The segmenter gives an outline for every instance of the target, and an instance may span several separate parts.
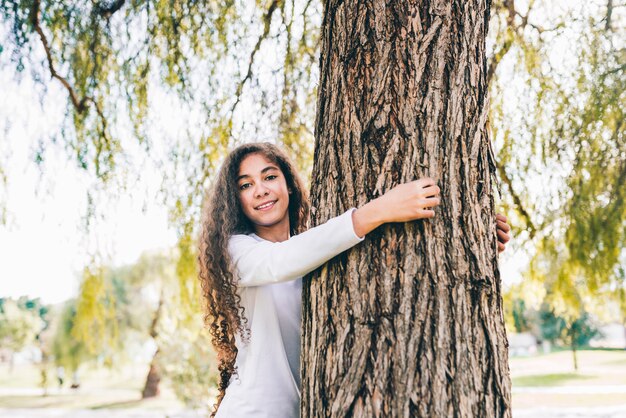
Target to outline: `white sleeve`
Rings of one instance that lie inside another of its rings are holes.
[[[258,241],[253,237],[245,235],[233,235],[229,241],[229,252],[239,278],[239,286],[253,286],[276,283],[295,279],[312,271],[333,257],[361,242],[365,237],[360,237],[355,233],[352,218],[352,212],[357,209],[351,208],[343,214],[329,220],[325,223],[310,229],[283,242]]]

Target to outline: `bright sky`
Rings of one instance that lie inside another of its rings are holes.
[[[45,303],[56,303],[77,295],[80,274],[97,244],[115,264],[133,263],[143,251],[170,247],[176,243],[176,233],[168,227],[166,210],[154,204],[142,212],[142,203],[128,196],[111,206],[108,219],[94,226],[92,237],[97,237],[98,242],[90,241],[81,228],[86,208],[86,191],[88,185],[84,176],[67,158],[61,150],[52,149],[46,153],[46,170],[55,175],[42,178],[33,160],[40,137],[47,131],[56,131],[65,111],[67,99],[56,83],[51,82],[42,107],[39,102],[38,89],[26,73],[19,84],[13,78],[13,72],[0,70],[0,82],[3,87],[0,102],[0,160],[8,176],[6,197],[8,224],[0,227],[0,296],[17,297],[23,295],[42,298]]]

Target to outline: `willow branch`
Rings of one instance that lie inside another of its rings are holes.
[[[252,68],[255,56],[264,40],[268,37],[271,25],[271,21],[273,13],[279,5],[280,1],[278,0],[273,0],[269,7],[269,9],[263,17],[264,29],[255,46],[251,54],[246,75],[238,84],[236,92],[236,100],[231,109],[231,114],[233,113],[240,100],[244,85],[252,76]]]
[[[107,120],[101,108],[93,96],[86,95],[79,99],[75,91],[68,81],[56,71],[53,61],[50,45],[46,37],[40,24],[40,10],[41,0],[34,0],[29,16],[31,24],[39,36],[45,51],[47,61],[49,70],[53,79],[57,79],[64,87],[67,91],[70,97],[71,103],[79,114],[84,112],[87,108],[87,104],[90,103],[94,106],[96,112],[100,120],[100,134],[105,143],[107,148],[110,147],[110,140],[107,134]],[[96,146],[96,170],[98,174],[100,173],[99,166],[99,157],[104,147],[102,143],[98,142]]]
[[[608,0],[607,3],[606,25],[605,28],[606,31],[610,31],[612,28],[611,29],[611,24],[613,8],[613,0]]]
[[[515,33],[525,28],[529,23],[528,21],[531,10],[534,4],[534,0],[530,1],[526,15],[521,14],[515,9],[515,0],[504,0],[502,7],[506,9],[508,13],[506,20],[507,22],[507,29]],[[498,66],[502,59],[509,51],[513,44],[513,38],[511,37],[506,39],[502,45],[494,55],[489,65],[487,72],[487,83],[489,84]],[[515,24],[515,16],[520,16],[522,22],[518,25]]]
[[[103,120],[103,126],[106,126],[106,121],[104,121],[104,114],[95,100],[92,96],[85,95],[83,98],[79,99],[75,91],[67,80],[57,72],[54,66],[51,50],[47,39],[40,24],[40,0],[34,0],[30,13],[30,20],[33,27],[38,34],[44,48],[50,72],[52,78],[57,79],[64,87],[67,91],[70,97],[72,103],[78,113],[82,113],[87,107],[87,103],[89,102],[93,104],[97,113]]]

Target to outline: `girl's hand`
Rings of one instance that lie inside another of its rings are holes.
[[[380,197],[369,202],[352,213],[354,229],[357,235],[361,237],[382,224],[392,222],[404,222],[418,219],[431,218],[435,215],[433,208],[440,204],[439,194],[440,190],[435,181],[429,178],[424,178],[419,180],[398,185]]]
[[[497,213],[496,218],[497,231],[498,243],[498,253],[505,251],[505,245],[510,239],[509,231],[510,233],[510,227],[507,222],[507,218],[503,215]]]
[[[412,182],[401,184],[390,190],[377,200],[381,208],[384,223],[393,222],[404,222],[419,219],[435,217],[435,211],[432,209],[440,204],[440,190],[435,181],[429,178],[424,178]]]

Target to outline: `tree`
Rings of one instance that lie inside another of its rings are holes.
[[[592,322],[588,313],[584,312],[574,319],[569,324],[566,334],[566,340],[572,350],[574,365],[574,369],[578,371],[577,349],[588,344],[591,339],[599,333],[599,331],[596,326]]]
[[[159,351],[158,342],[158,327],[162,309],[164,290],[168,282],[173,282],[173,263],[167,257],[158,255],[150,256],[145,255],[133,265],[114,268],[105,265],[93,270],[85,269],[78,299],[76,315],[72,328],[72,335],[87,347],[92,354],[101,354],[109,365],[113,364],[115,355],[124,351],[131,334],[137,332],[153,340],[157,346],[147,374],[141,398],[158,396],[161,376],[158,360]],[[150,302],[143,293],[150,287],[160,295],[156,308],[151,309]]]
[[[566,327],[566,323],[564,318],[555,314],[553,309],[551,309],[548,303],[544,302],[541,306],[538,317],[539,321],[539,328],[541,339],[548,341],[552,344],[555,344],[561,337]]]
[[[98,353],[94,353],[84,342],[77,339],[73,334],[73,329],[76,321],[77,309],[77,301],[73,299],[66,302],[63,306],[56,320],[55,329],[52,339],[50,349],[51,353],[54,357],[54,362],[57,366],[61,366],[71,373],[76,372],[82,364],[95,358]],[[49,350],[44,347],[44,364]]]
[[[504,203],[518,228],[518,237],[531,241],[526,250],[533,256],[529,271],[533,274],[533,264],[551,264],[551,277],[530,274],[540,281],[559,282],[551,290],[580,310],[576,289],[586,288],[600,300],[602,292],[620,285],[618,271],[626,256],[626,189],[622,186],[626,177],[626,128],[624,117],[626,83],[624,59],[626,52],[623,41],[626,30],[624,1],[603,0],[580,2],[530,0],[522,4],[513,0],[494,1],[496,12],[492,21],[496,47],[490,67],[492,96],[491,124],[494,129],[499,176],[505,186]],[[562,54],[563,44],[576,54]]]
[[[442,190],[443,205],[433,220],[385,226],[369,235],[364,243],[317,270],[306,283],[303,293],[303,359],[302,416],[342,416],[510,416],[510,384],[495,236],[494,185],[495,166],[486,124],[489,109],[485,42],[491,1],[449,2],[399,2],[391,4],[328,1],[324,4],[314,167],[312,181],[313,224],[317,224],[353,206],[359,206],[399,184],[428,175],[437,180]]]
[[[202,335],[202,322],[195,306],[198,302],[192,299],[193,289],[181,290],[190,282],[186,276],[193,273],[182,271],[188,264],[183,262],[189,255],[179,256],[173,252],[144,254],[132,265],[117,267],[103,265],[96,269],[85,270],[71,332],[72,336],[92,353],[103,357],[107,365],[119,364],[131,342],[137,341],[143,343],[150,339],[154,344],[155,350],[147,370],[145,382],[141,392],[144,399],[159,395],[161,383],[164,377],[173,377],[176,393],[189,404],[204,402],[209,396],[210,388],[198,389],[199,383],[214,384],[214,375],[202,376],[198,373],[202,370],[215,372],[210,355],[205,355],[210,348],[206,335]],[[207,364],[202,367],[196,366],[200,353]],[[192,400],[188,391],[201,395],[200,399]],[[181,376],[195,379],[183,383]],[[179,277],[186,277],[185,281],[180,281]],[[193,366],[197,371],[189,371]]]
[[[594,336],[598,335],[599,331],[596,325],[589,314],[586,311],[578,312],[574,315],[559,315],[544,301],[539,312],[540,330],[542,338],[549,341],[553,344],[558,341],[565,346],[569,346],[572,352],[574,369],[578,371],[577,349],[587,345]]]
[[[527,310],[525,301],[522,299],[515,299],[513,302],[512,314],[514,322],[514,328],[516,332],[520,333],[529,331],[530,327],[529,320],[527,316]]]
[[[15,300],[8,298],[0,298],[0,346],[9,350],[10,354],[9,362],[11,371],[13,368],[14,354],[20,351],[30,344],[34,343],[38,335],[45,328],[45,323],[42,316],[45,315],[45,308],[39,306],[39,301],[22,298]]]

